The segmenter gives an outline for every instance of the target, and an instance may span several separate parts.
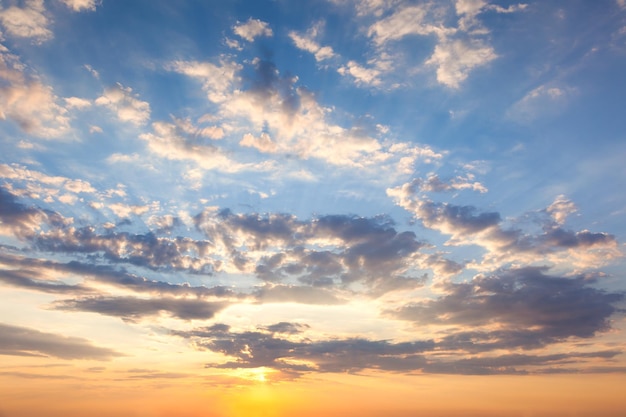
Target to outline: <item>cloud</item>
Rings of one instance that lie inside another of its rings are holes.
[[[426,36],[431,35],[436,35],[441,36],[450,35],[455,33],[455,29],[444,27],[442,23],[429,14],[431,7],[429,4],[419,4],[421,5],[408,6],[396,9],[392,14],[377,21],[370,26],[367,33],[374,40],[375,44],[380,45],[393,41],[399,40],[407,36],[414,35]]]
[[[415,288],[423,285],[422,275],[413,270],[415,259],[421,256],[419,252],[424,244],[418,240],[413,232],[397,232],[387,217],[361,218],[355,216],[335,215],[320,216],[308,221],[301,221],[290,215],[276,214],[261,216],[254,214],[235,214],[228,210],[207,210],[195,217],[196,226],[214,243],[214,253],[227,254],[221,267],[225,271],[254,273],[257,277],[268,283],[273,283],[293,280],[311,287],[326,288],[349,286],[355,282],[365,285],[375,297],[394,290]],[[261,290],[260,296],[265,299],[302,297],[305,291],[298,287],[284,286],[270,287]],[[329,299],[324,291],[307,290],[313,296],[336,302],[334,297]]]
[[[442,344],[470,351],[521,348],[530,349],[565,340],[570,337],[589,338],[610,328],[609,318],[618,310],[613,304],[623,299],[624,294],[596,289],[593,285],[596,281],[583,276],[565,277],[545,275],[547,268],[527,268],[502,270],[490,275],[477,275],[471,281],[462,283],[446,282],[439,287],[444,294],[436,299],[412,303],[391,311],[392,316],[419,324],[459,326],[473,330],[457,330],[445,338]]]
[[[63,263],[54,261],[29,258],[17,255],[0,255],[0,280],[12,286],[45,293],[68,294],[79,296],[86,295],[93,295],[101,292],[103,287],[126,290],[134,293],[164,297],[184,297],[188,296],[200,299],[213,299],[232,300],[250,298],[249,295],[237,293],[228,287],[218,285],[213,287],[199,286],[193,286],[188,283],[171,283],[161,280],[150,279],[109,265],[94,264],[93,260],[89,263],[74,261]],[[58,279],[58,277],[68,280],[77,279],[83,282],[70,285]]]
[[[269,37],[273,36],[272,30],[267,23],[257,19],[250,18],[247,22],[243,23],[239,23],[233,27],[233,32],[242,38],[249,42],[253,42],[257,37]]]
[[[66,311],[78,311],[91,312],[121,318],[127,321],[133,322],[144,318],[157,316],[162,313],[184,320],[203,320],[212,318],[215,314],[226,307],[226,302],[212,302],[204,300],[167,297],[145,299],[133,297],[98,296],[94,297],[55,301],[53,305],[55,309]]]
[[[86,227],[78,228],[70,227],[41,233],[33,239],[34,245],[41,250],[59,253],[90,253],[96,255],[100,254],[110,262],[121,263],[127,263],[155,270],[183,270],[194,273],[210,273],[213,269],[213,262],[206,257],[210,243],[182,237],[173,238],[159,237],[152,233],[142,234],[134,234],[125,232],[117,233],[113,232],[102,234],[97,233],[94,227]]]
[[[32,279],[33,271],[25,270],[18,271],[0,268],[0,281],[4,282],[5,284],[20,288],[32,290],[47,293],[57,293],[61,294],[65,293],[80,294],[86,294],[94,291],[82,285],[70,285],[55,281]]]
[[[95,11],[97,6],[101,4],[101,0],[60,0],[69,8],[75,12],[79,12],[84,10],[89,11]]]
[[[59,225],[64,223],[63,218],[56,213],[39,209],[34,207],[28,207],[18,202],[16,196],[0,186],[0,235],[13,236],[19,239],[31,239],[40,228],[45,225]]]
[[[414,179],[410,186],[414,190],[418,190],[424,192],[440,192],[459,191],[468,189],[482,193],[487,192],[487,188],[479,182],[477,182],[472,174],[468,173],[465,177],[459,175],[447,182],[440,179],[439,175],[433,174],[429,175],[426,180],[420,178]]]
[[[413,169],[413,165],[419,160],[429,162],[442,156],[430,148],[393,143],[378,137],[384,135],[379,130],[340,126],[332,121],[332,109],[320,105],[312,92],[298,85],[298,77],[282,74],[272,61],[256,58],[249,63],[251,72],[243,80],[243,66],[222,58],[219,63],[178,61],[167,64],[165,69],[186,75],[201,82],[209,100],[218,106],[213,119],[219,119],[224,129],[224,138],[239,137],[239,146],[291,159],[295,157],[302,160],[317,159],[335,166],[375,171],[378,176],[383,169],[391,175],[403,174]],[[172,159],[196,160],[199,166],[205,169],[229,169],[233,172],[247,169],[260,170],[275,170],[280,167],[270,161],[255,165],[234,161],[225,157],[218,144],[201,145],[178,125],[157,121],[153,126],[154,133],[141,135],[159,155]],[[382,58],[373,62],[374,67],[387,65],[386,60]],[[188,148],[197,144],[193,151]],[[368,83],[376,79],[366,79]]]
[[[281,322],[251,330],[235,331],[229,325],[220,324],[183,331],[178,330],[170,331],[173,335],[189,339],[196,348],[223,354],[225,362],[207,364],[206,367],[231,369],[254,368],[269,368],[282,373],[284,377],[297,377],[311,372],[354,373],[371,370],[407,373],[437,373],[471,375],[544,373],[549,372],[579,372],[586,369],[597,369],[597,362],[603,360],[609,362],[616,356],[621,354],[621,350],[609,350],[547,354],[536,353],[532,354],[515,353],[486,356],[472,356],[450,345],[448,341],[422,340],[395,342],[384,340],[372,340],[360,337],[312,340],[307,333],[310,327],[300,323]],[[571,368],[571,364],[576,364],[578,368]],[[605,370],[611,372],[610,366]]]
[[[0,44],[0,119],[9,119],[16,123],[20,129],[29,134],[46,139],[62,137],[70,131],[69,119],[66,108],[58,104],[58,98],[53,92],[52,88],[44,84],[35,76],[28,76],[23,65],[17,56],[12,54]]]
[[[28,356],[49,356],[67,360],[82,359],[106,360],[123,355],[113,350],[95,346],[87,340],[80,338],[63,336],[51,333],[42,332],[37,330],[8,324],[0,323],[0,355]]]
[[[267,285],[252,292],[252,295],[261,303],[294,303],[314,305],[333,305],[344,304],[348,301],[339,298],[329,290],[325,289],[299,285]]]
[[[525,265],[549,265],[563,269],[581,271],[591,268],[596,268],[610,260],[621,256],[615,236],[605,233],[596,233],[585,230],[576,232],[563,228],[564,214],[573,208],[567,202],[559,199],[548,208],[535,213],[536,221],[541,224],[541,231],[531,230],[527,232],[520,228],[506,227],[499,212],[480,212],[475,206],[466,206],[449,203],[438,203],[417,194],[425,186],[423,181],[419,179],[387,190],[388,195],[394,199],[397,204],[413,214],[426,227],[450,236],[446,244],[451,246],[470,245],[478,245],[487,251],[482,260],[474,262],[468,266],[482,270],[492,270],[506,264]],[[432,187],[432,183],[426,183],[426,187]]]
[[[368,85],[377,86],[381,84],[380,76],[382,71],[376,68],[367,68],[360,66],[357,62],[353,61],[349,61],[345,66],[338,68],[337,72],[343,76],[349,75],[353,77],[358,85],[362,85],[363,84]]]
[[[203,83],[203,88],[206,92],[209,100],[216,103],[225,101],[230,95],[234,85],[239,79],[238,72],[243,67],[235,62],[222,59],[217,65],[210,62],[186,61],[174,61],[166,65],[164,69],[179,73],[197,79]]]
[[[215,170],[232,173],[248,170],[258,171],[263,170],[268,170],[274,166],[270,163],[239,163],[231,158],[217,146],[211,143],[207,143],[197,136],[188,135],[185,131],[175,124],[159,121],[152,123],[152,133],[143,133],[138,137],[147,143],[148,150],[156,155],[169,160],[192,161],[202,168],[208,170]]]
[[[426,61],[426,65],[437,66],[436,74],[438,82],[452,88],[459,88],[461,82],[465,80],[468,76],[470,71],[477,67],[486,65],[497,57],[492,47],[485,44],[481,41],[476,40],[470,41],[465,41],[458,39],[439,43],[436,47],[431,57]]]
[[[521,123],[527,123],[543,117],[553,117],[559,114],[566,107],[572,96],[577,93],[576,89],[570,87],[542,85],[533,89],[516,102],[507,110],[506,115],[508,118]]]
[[[146,124],[150,117],[150,107],[149,103],[138,99],[136,94],[133,95],[131,87],[125,87],[118,82],[116,85],[106,89],[101,96],[95,100],[95,104],[106,107],[115,112],[116,115],[120,121],[127,122],[139,126]]]
[[[24,7],[18,7],[14,5],[7,8],[0,8],[0,22],[9,34],[16,37],[31,38],[38,43],[51,39],[54,36],[48,28],[50,21],[46,14],[46,10],[44,4],[44,0],[24,0]]]
[[[198,349],[221,353],[232,360],[224,363],[206,365],[218,368],[250,368],[267,367],[294,374],[310,372],[357,372],[367,369],[377,369],[395,371],[407,371],[419,369],[425,362],[419,354],[434,347],[433,341],[425,341],[394,343],[386,341],[357,338],[313,341],[301,337],[295,340],[279,337],[272,327],[285,327],[289,324],[284,322],[254,331],[233,332],[228,325],[221,324],[189,331],[172,331],[173,335],[191,339]],[[278,334],[297,336],[299,332],[281,333]],[[302,329],[302,324],[292,323],[298,329]]]
[[[65,102],[68,108],[75,109],[79,109],[79,110],[87,108],[91,106],[92,104],[90,100],[80,98],[76,97],[69,97],[64,99]]]
[[[300,34],[294,31],[289,32],[289,36],[297,48],[313,54],[317,62],[331,59],[337,56],[330,46],[321,46],[316,40],[323,27],[324,23],[323,22],[319,22],[314,25],[304,34]]]

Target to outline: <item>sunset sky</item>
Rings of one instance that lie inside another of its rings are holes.
[[[619,417],[626,415],[626,191],[626,0],[511,1],[467,0],[0,0],[0,417],[314,417]]]

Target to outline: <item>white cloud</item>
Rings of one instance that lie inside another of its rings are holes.
[[[153,132],[141,134],[139,137],[146,142],[149,150],[156,155],[170,160],[193,161],[200,167],[207,170],[216,170],[224,172],[238,172],[248,170],[267,170],[272,169],[271,163],[251,164],[242,164],[235,161],[230,158],[215,146],[207,145],[185,136],[185,132],[174,124],[159,121],[152,124]],[[120,160],[119,156],[116,160]]]
[[[70,127],[66,109],[57,103],[59,98],[53,93],[52,88],[42,83],[39,79],[27,76],[24,72],[24,66],[17,57],[11,54],[5,49],[0,51],[0,120],[12,120],[25,132],[41,138],[58,138],[69,132]]]
[[[67,108],[74,109],[72,108],[80,109],[84,109],[91,106],[92,105],[91,101],[86,99],[75,97],[67,97],[69,98],[64,98]]]
[[[144,125],[150,119],[150,107],[149,103],[140,100],[133,94],[131,87],[125,87],[119,83],[114,86],[106,89],[102,96],[98,97],[95,102],[98,105],[104,106],[115,112],[119,120],[131,123],[137,126]]]
[[[336,56],[332,48],[328,46],[320,46],[316,39],[324,24],[320,22],[313,26],[303,35],[293,31],[289,33],[289,36],[292,40],[297,48],[298,48],[313,54],[317,62],[330,59]]]
[[[240,64],[223,60],[217,65],[208,62],[188,61],[174,61],[165,66],[167,70],[183,74],[201,81],[209,99],[214,102],[220,102],[226,100],[229,95],[234,83],[239,80],[237,73],[242,68]]]
[[[50,21],[45,13],[46,11],[43,0],[25,0],[23,8],[14,6],[4,9],[0,9],[0,21],[10,35],[17,37],[30,38],[37,42],[42,42],[52,38],[53,34],[48,28]]]
[[[455,29],[446,27],[440,22],[433,20],[431,16],[429,22],[428,13],[431,6],[428,4],[411,6],[399,9],[392,14],[376,22],[369,27],[368,36],[372,37],[374,41],[377,45],[381,45],[391,41],[398,40],[410,35],[420,35],[424,36],[431,35],[445,36],[455,33]]]
[[[459,88],[461,82],[467,78],[471,70],[477,67],[486,65],[497,57],[492,47],[487,45],[480,41],[470,41],[454,40],[443,42],[437,45],[432,55],[426,62],[427,65],[432,65],[437,67],[436,74],[438,82],[452,88]]]
[[[245,134],[239,144],[245,147],[251,147],[255,148],[264,153],[273,153],[277,151],[277,145],[271,138],[268,133],[263,132],[259,137],[254,137],[252,134],[248,133]]]
[[[555,200],[546,210],[552,217],[557,225],[563,225],[567,217],[571,214],[575,213],[577,209],[576,205],[570,200],[563,195],[559,195]]]
[[[66,6],[76,12],[79,12],[84,10],[89,11],[95,11],[97,6],[101,2],[97,0],[61,0]]]
[[[253,42],[255,38],[262,36],[267,37],[273,36],[272,30],[267,23],[257,19],[250,18],[247,22],[240,24],[235,25],[233,28],[233,32],[242,38],[250,42]]]
[[[366,85],[377,86],[381,84],[380,76],[382,72],[376,68],[367,68],[360,66],[357,62],[353,61],[349,61],[347,65],[342,67],[338,68],[337,72],[342,75],[345,76],[349,75],[354,78],[357,85]]]

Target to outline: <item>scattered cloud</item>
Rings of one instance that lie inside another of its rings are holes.
[[[8,34],[16,37],[27,38],[31,38],[34,42],[41,43],[54,37],[52,31],[48,28],[51,22],[45,10],[44,0],[25,0],[22,8],[12,4],[9,8],[0,8],[0,22],[4,27]]]
[[[145,125],[150,118],[150,106],[148,102],[142,101],[132,91],[131,87],[125,87],[119,83],[106,89],[101,96],[95,100],[95,104],[106,107],[113,111],[121,122],[128,122],[137,126]]]
[[[95,11],[97,6],[101,4],[101,0],[60,0],[69,8],[75,12],[79,12],[84,10],[87,11]]]
[[[12,54],[0,44],[0,119],[14,121],[21,130],[34,136],[47,139],[62,138],[70,131],[69,119],[66,108],[58,104],[59,100],[51,87],[43,84],[39,78],[28,74],[25,67],[18,57]]]
[[[479,66],[483,66],[492,61],[497,57],[492,47],[485,44],[481,41],[473,41],[469,42],[457,39],[440,43],[436,46],[432,56],[426,61],[426,65],[437,66],[436,74],[438,82],[452,88],[459,88],[461,83],[468,77],[470,71]]]
[[[249,42],[253,42],[257,37],[269,37],[273,36],[273,32],[268,23],[257,19],[250,18],[247,22],[243,23],[239,23],[233,27],[233,32],[237,35]]]

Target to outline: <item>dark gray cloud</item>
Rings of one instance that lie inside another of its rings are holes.
[[[408,304],[389,313],[394,317],[426,324],[462,325],[473,329],[448,336],[445,340],[446,344],[469,350],[489,350],[499,348],[524,347],[528,348],[535,347],[570,337],[589,338],[610,328],[609,318],[618,310],[613,304],[623,299],[623,294],[603,291],[594,287],[596,281],[582,276],[570,278],[545,275],[546,268],[522,268],[502,271],[488,276],[478,276],[468,282],[459,283],[447,282],[441,286],[446,294],[436,299]],[[499,325],[503,330],[487,331],[482,326]]]
[[[4,188],[0,186],[0,234],[8,233],[20,239],[28,239],[33,237],[35,231],[45,224],[56,226],[60,225],[63,221],[62,217],[58,214],[48,210],[43,210],[36,207],[29,207],[19,202],[16,196]]]
[[[106,260],[118,263],[127,263],[156,270],[183,270],[194,273],[212,274],[213,264],[206,256],[211,246],[209,242],[179,237],[175,238],[159,237],[152,233],[136,234],[126,232],[98,234],[93,227],[83,227],[78,229],[70,228],[60,230],[53,234],[46,234],[38,236],[34,239],[34,243],[38,250],[63,253],[83,253],[102,254]]]
[[[125,320],[132,321],[165,313],[184,320],[201,319],[209,319],[228,305],[223,302],[211,302],[199,299],[171,298],[164,297],[160,298],[143,299],[132,297],[112,297],[100,296],[57,301],[53,304],[55,309],[69,311],[81,311],[92,312],[121,318]]]
[[[426,363],[420,353],[434,349],[435,343],[430,340],[425,341],[394,343],[382,340],[371,340],[360,338],[314,341],[304,338],[292,340],[276,335],[281,334],[299,335],[303,325],[291,324],[283,322],[254,331],[234,332],[227,325],[219,325],[188,331],[172,331],[174,335],[192,339],[198,348],[218,352],[236,359],[225,363],[212,365],[221,368],[245,368],[268,367],[283,371],[295,373],[314,371],[319,372],[356,372],[366,369],[379,369],[391,371],[406,371],[420,369]],[[275,332],[277,328],[282,330],[289,328],[288,332]]]
[[[334,215],[320,216],[308,221],[299,221],[294,216],[281,214],[260,215],[256,214],[235,214],[228,210],[223,210],[217,213],[206,211],[195,217],[196,225],[211,241],[219,241],[240,260],[236,265],[242,269],[247,268],[250,261],[249,250],[273,250],[274,254],[262,256],[253,269],[259,278],[268,282],[279,282],[287,280],[295,280],[303,284],[316,287],[346,286],[356,281],[363,282],[370,288],[372,295],[379,295],[392,290],[418,287],[423,284],[422,275],[413,270],[414,258],[425,244],[417,239],[413,232],[400,232],[395,229],[392,221],[386,216],[367,218],[344,215]]]
[[[474,206],[462,206],[445,203],[435,203],[431,201],[427,201],[420,204],[419,216],[420,220],[428,227],[433,228],[439,228],[439,225],[445,224],[448,227],[454,228],[455,233],[473,234],[498,225],[501,220],[500,214],[496,212],[479,212]]]
[[[83,285],[69,285],[58,281],[42,280],[30,278],[37,272],[25,270],[19,271],[14,270],[0,269],[0,281],[11,286],[43,292],[50,293],[61,293],[86,294],[94,292],[93,290]]]
[[[459,359],[435,361],[429,363],[424,368],[424,372],[433,373],[475,375],[514,374],[547,373],[567,372],[565,373],[580,372],[581,368],[568,368],[563,366],[573,364],[582,365],[588,359],[596,359],[609,360],[622,353],[621,351],[607,351],[587,352],[583,353],[573,352],[566,354],[538,355],[512,354],[493,356],[472,357]],[[612,368],[608,367],[605,372]]]
[[[78,295],[92,293],[96,291],[89,286],[93,281],[131,290],[138,293],[177,296],[183,296],[187,295],[206,298],[210,297],[225,298],[243,298],[247,295],[234,292],[231,288],[223,286],[208,287],[202,286],[192,286],[186,283],[176,284],[158,280],[152,280],[136,274],[131,273],[123,269],[119,270],[109,265],[99,265],[74,261],[63,263],[54,261],[30,258],[7,254],[0,254],[0,261],[9,267],[5,269],[0,269],[0,280],[9,285],[44,292],[74,294]],[[49,274],[51,271],[66,276],[75,276],[84,280],[83,284],[70,285],[58,280],[45,280],[33,278],[39,276]]]
[[[29,328],[0,323],[0,354],[4,355],[27,356],[50,356],[65,359],[85,359],[108,360],[115,357],[123,355],[110,349],[95,346],[87,340],[82,338],[70,337],[44,332]]]
[[[198,349],[221,353],[228,358],[226,362],[206,365],[207,367],[226,368],[250,368],[267,367],[295,376],[311,372],[360,372],[366,370],[380,370],[394,372],[416,372],[473,375],[545,373],[561,370],[565,372],[583,372],[589,369],[597,369],[601,372],[611,372],[615,367],[612,360],[623,352],[619,350],[611,350],[549,354],[538,353],[534,354],[513,353],[502,355],[472,356],[461,350],[456,350],[445,341],[423,340],[396,343],[386,340],[372,340],[357,337],[314,341],[306,337],[308,326],[297,323],[282,322],[260,328],[255,331],[234,332],[228,325],[218,324],[189,331],[172,331],[174,335],[190,339]],[[598,368],[598,362],[606,362],[608,366]]]

